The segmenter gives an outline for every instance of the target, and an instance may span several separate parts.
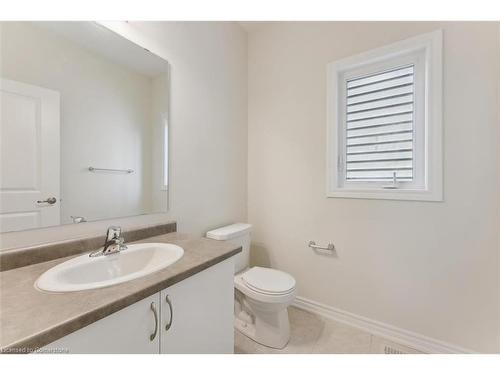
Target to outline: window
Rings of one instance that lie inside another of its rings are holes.
[[[327,196],[332,197],[425,200],[437,201],[442,200],[441,112],[442,78],[441,53],[442,35],[440,30],[359,55],[331,63],[328,67],[328,125]]]

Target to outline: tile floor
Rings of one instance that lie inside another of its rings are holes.
[[[294,307],[289,307],[289,315],[291,330],[291,339],[287,346],[283,349],[279,350],[266,347],[255,342],[235,330],[235,354],[242,354],[358,354],[383,353],[384,343],[389,342],[368,333],[357,329],[319,316]],[[413,353],[417,351],[409,350]],[[392,345],[398,347],[398,344]]]

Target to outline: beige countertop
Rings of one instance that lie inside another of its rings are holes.
[[[105,288],[67,293],[46,293],[35,289],[34,284],[38,277],[48,269],[75,256],[67,257],[0,272],[0,352],[21,352],[30,351],[45,345],[151,295],[240,252],[242,248],[224,242],[190,236],[174,232],[158,236],[148,238],[135,242],[162,242],[176,244],[184,248],[184,256],[171,266],[147,276]]]

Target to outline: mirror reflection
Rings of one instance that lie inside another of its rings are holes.
[[[0,227],[2,232],[29,229],[103,219],[167,211],[168,197],[168,65],[166,61],[96,23],[90,22],[0,22],[1,41],[0,72],[1,104],[0,155],[1,159],[0,194],[1,198]]]

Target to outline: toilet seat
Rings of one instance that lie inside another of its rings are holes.
[[[237,289],[245,295],[258,301],[274,304],[275,303],[288,303],[294,299],[296,290],[295,287],[295,279],[284,272],[272,269],[259,267],[253,267],[248,270],[236,275],[234,279],[236,289]]]
[[[281,295],[288,294],[295,289],[295,279],[290,275],[284,272],[275,269],[260,267],[252,267],[241,275],[242,280],[244,281],[247,287],[259,293],[271,295]]]

